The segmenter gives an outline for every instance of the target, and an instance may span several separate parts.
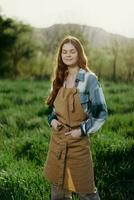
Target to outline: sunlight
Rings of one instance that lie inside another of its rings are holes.
[[[76,23],[99,27],[104,29],[109,32],[120,34],[130,37],[134,37],[134,4],[133,0],[123,0],[125,1],[120,0],[116,1],[117,0],[83,0],[58,0],[56,1],[52,0],[46,1],[48,0],[33,0],[35,1],[29,0],[11,0],[13,1],[7,0],[1,0],[0,4],[2,10],[2,14],[12,17],[17,18],[36,27],[47,27],[52,25],[56,23]]]

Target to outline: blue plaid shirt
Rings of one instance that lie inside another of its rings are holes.
[[[98,131],[105,122],[108,116],[108,112],[106,103],[102,88],[100,83],[97,78],[97,77],[93,72],[89,71],[88,72],[81,68],[80,69],[76,76],[75,83],[75,87],[77,87],[79,89],[80,101],[85,113],[87,113],[88,117],[89,118],[81,122],[80,126],[82,134],[83,135],[88,135],[97,131]],[[53,119],[57,119],[54,107],[49,107],[48,110],[48,123],[51,128],[51,122]]]

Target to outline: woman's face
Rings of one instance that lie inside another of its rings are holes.
[[[68,43],[67,43],[63,45],[61,55],[62,59],[64,63],[65,64],[69,66],[71,66],[77,64],[78,57],[78,53],[77,49],[72,45],[74,44]]]

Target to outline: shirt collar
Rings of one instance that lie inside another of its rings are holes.
[[[85,75],[85,70],[81,68],[80,68],[76,76],[76,81],[75,79],[76,83],[78,81],[84,81]]]

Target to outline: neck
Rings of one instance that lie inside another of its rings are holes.
[[[69,74],[68,75],[72,76],[76,75],[80,68],[77,66],[73,67],[73,68],[70,66],[68,66],[68,70]]]

